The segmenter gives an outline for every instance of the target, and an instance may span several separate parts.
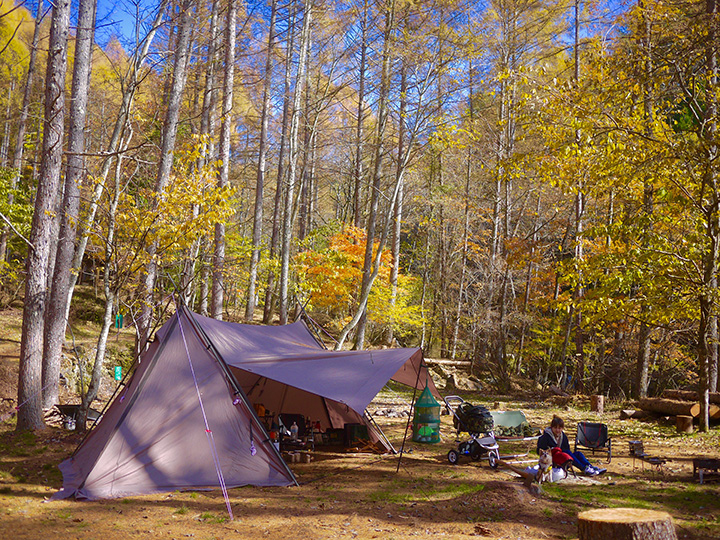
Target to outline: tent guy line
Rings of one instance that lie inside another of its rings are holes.
[[[194,384],[199,404],[201,409],[205,427],[206,434],[211,451],[219,482],[231,521],[234,521],[231,505],[227,488],[222,471],[215,441],[207,419],[202,399],[187,343],[182,323],[177,310],[175,315],[178,319],[178,324],[182,337],[190,370],[192,374]],[[232,403],[237,406],[237,397]]]

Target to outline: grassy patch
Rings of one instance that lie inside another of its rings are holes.
[[[411,485],[407,485],[407,482],[395,482],[396,486],[371,492],[367,497],[368,502],[378,502],[403,503],[418,500],[427,500],[458,496],[483,491],[486,487],[482,484],[461,483],[443,484],[435,484],[428,482],[415,482]]]
[[[384,490],[379,490],[369,493],[366,498],[368,502],[377,502],[400,503],[407,502],[415,498],[413,494],[405,492],[401,492],[390,489],[386,489]]]
[[[39,454],[46,451],[48,447],[42,447],[42,449],[36,448],[37,440],[36,434],[30,431],[24,431],[22,432],[9,434],[9,436],[0,441],[0,454],[15,457],[26,457]]]
[[[198,520],[205,523],[218,524],[226,522],[228,520],[228,516],[224,515],[220,515],[214,514],[210,512],[204,512],[198,516]]]
[[[59,519],[63,520],[67,520],[72,519],[72,512],[68,509],[61,509],[56,512],[55,516]]]
[[[543,487],[553,500],[560,502],[573,513],[593,508],[614,507],[630,507],[664,511],[670,513],[677,521],[683,521],[685,526],[704,531],[709,535],[720,535],[720,517],[714,515],[717,508],[718,491],[705,485],[653,483],[638,482],[611,486],[586,486],[551,484]]]
[[[189,508],[186,506],[184,505],[174,511],[173,513],[179,515],[184,515],[188,513],[189,512]]]

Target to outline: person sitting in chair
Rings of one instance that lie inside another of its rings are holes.
[[[553,465],[565,468],[569,466],[574,466],[582,471],[589,476],[596,476],[605,472],[607,469],[599,468],[592,466],[585,456],[580,451],[571,452],[569,442],[564,430],[564,421],[559,417],[554,415],[549,428],[547,428],[539,438],[537,442],[538,455],[541,450],[551,449],[553,460]]]

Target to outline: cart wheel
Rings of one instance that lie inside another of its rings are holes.
[[[457,465],[459,460],[459,453],[455,450],[453,449],[449,451],[447,456],[449,463],[453,465]]]
[[[489,452],[488,456],[489,464],[492,469],[497,469],[499,465],[499,456],[497,450],[493,450]]]

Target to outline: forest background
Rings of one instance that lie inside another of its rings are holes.
[[[421,346],[427,356],[471,360],[474,373],[506,389],[515,377],[528,377],[572,391],[639,398],[673,386],[700,390],[701,429],[708,429],[708,392],[716,390],[718,374],[718,267],[720,255],[720,187],[718,183],[718,11],[716,1],[640,0],[636,3],[565,0],[267,0],[162,0],[151,5],[123,1],[113,4],[124,23],[97,17],[96,0],[2,3],[0,8],[0,274],[0,308],[23,302],[23,321],[18,388],[18,430],[43,427],[42,408],[57,403],[60,378],[80,369],[84,408],[91,404],[103,375],[108,334],[120,315],[138,331],[129,364],[176,301],[211,317],[250,322],[287,322],[303,312],[329,332],[337,346]],[[66,325],[81,315],[72,294],[80,284],[91,284],[104,305],[96,350],[63,357]]]

